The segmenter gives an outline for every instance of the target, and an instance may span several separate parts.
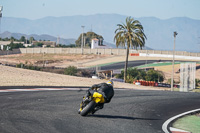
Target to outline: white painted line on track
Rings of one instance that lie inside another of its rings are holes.
[[[180,114],[173,117],[167,120],[162,126],[163,131],[166,133],[170,133],[167,128],[169,124],[170,123],[176,119],[185,115],[196,112],[200,111],[200,109],[196,109],[194,110],[193,110]]]

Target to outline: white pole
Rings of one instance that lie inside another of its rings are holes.
[[[0,6],[0,34],[1,32],[1,20],[2,16],[3,6]]]
[[[175,45],[176,35],[179,33],[175,32],[174,33],[174,42],[173,55],[173,60],[172,67],[172,71],[171,84],[171,91],[173,91],[173,87],[174,73],[174,58],[175,54],[174,56],[175,50]]]
[[[83,40],[84,28],[86,26],[81,26],[83,29],[82,36],[81,49],[81,54],[83,54]]]
[[[147,67],[147,53],[148,53],[146,49],[146,58],[145,69],[146,72],[147,68],[146,70]]]

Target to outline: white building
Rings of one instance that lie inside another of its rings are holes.
[[[3,48],[10,44],[10,41],[0,41],[0,50],[3,50]]]
[[[100,48],[101,49],[108,48],[110,48],[105,45],[99,45],[99,40],[96,38],[94,38],[93,40],[92,38],[91,49]]]
[[[32,46],[32,44],[23,44],[24,47],[28,47]]]

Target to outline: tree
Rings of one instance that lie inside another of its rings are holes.
[[[150,70],[147,72],[146,79],[148,81],[162,82],[164,79],[164,74],[162,72],[154,70]]]
[[[26,43],[26,39],[25,36],[21,36],[20,40],[19,41]]]
[[[12,42],[8,45],[9,49],[9,50],[21,48],[25,48],[22,43],[14,43]]]
[[[195,79],[195,87],[198,88],[196,87],[200,86],[200,79]]]
[[[34,38],[34,37],[30,37],[29,40],[30,44],[31,43],[36,40]]]
[[[9,41],[11,40],[7,37],[3,39],[1,40],[3,41]]]
[[[56,47],[69,48],[73,48],[77,46],[74,44],[65,45],[63,44],[58,44]]]
[[[133,18],[129,17],[126,18],[126,23],[118,24],[117,26],[119,27],[115,30],[115,34],[114,41],[116,41],[116,46],[126,46],[126,58],[124,70],[124,80],[126,83],[127,75],[127,68],[128,64],[129,48],[131,47],[137,49],[139,46],[140,48],[144,47],[145,43],[146,36],[145,35],[143,30],[143,26],[141,24],[138,20],[134,20]]]
[[[35,47],[43,47],[44,44],[41,42],[36,42],[36,44],[32,46]]]
[[[127,73],[127,78],[126,82],[129,83],[133,83],[133,81],[138,80],[145,80],[146,74],[147,73],[143,70],[140,70],[136,68],[128,68],[127,71],[128,75]],[[120,78],[123,79],[124,75],[124,69],[121,73],[121,74],[116,75],[116,78]]]
[[[85,39],[85,45],[89,47],[91,47],[91,40],[95,38],[99,39],[99,44],[102,45],[103,45],[103,40],[104,40],[102,36],[97,34],[93,32],[86,32],[88,33],[83,33],[83,35]],[[82,32],[79,37],[76,41],[75,44],[76,42],[76,46],[81,47],[82,41]]]
[[[13,42],[16,40],[15,38],[11,36],[10,41]]]

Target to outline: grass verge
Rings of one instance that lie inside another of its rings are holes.
[[[173,127],[184,130],[189,131],[193,133],[199,133],[200,129],[200,116],[196,115],[189,115],[187,116],[186,116],[177,120],[177,122],[176,120],[174,124],[173,122]]]

